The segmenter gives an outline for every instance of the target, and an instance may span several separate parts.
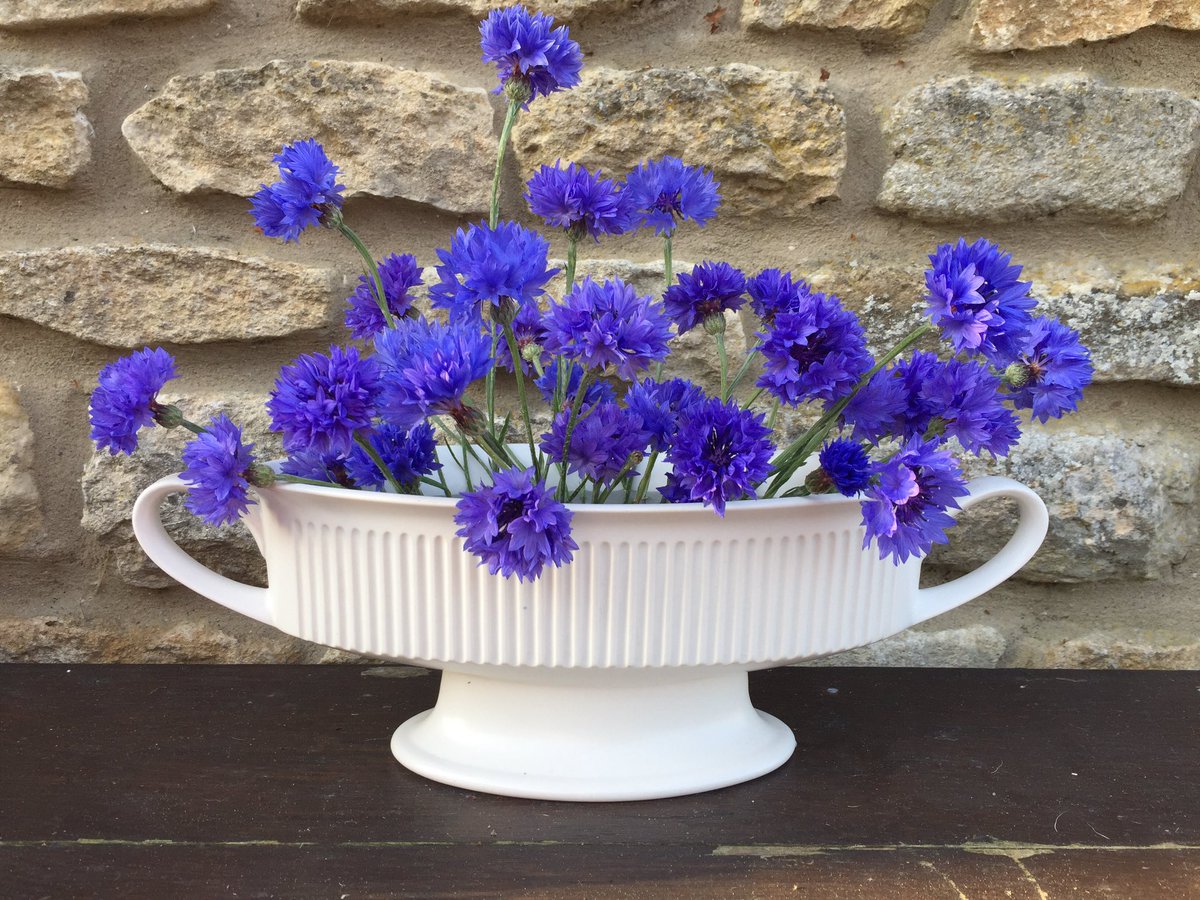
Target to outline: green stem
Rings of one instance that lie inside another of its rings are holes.
[[[203,434],[207,432],[206,428],[183,417],[180,422],[180,426],[197,435]]]
[[[664,290],[671,287],[674,279],[672,257],[672,234],[668,234],[664,236],[663,252],[664,262]]]
[[[619,485],[624,478],[638,463],[642,461],[641,453],[632,453],[614,479],[610,482],[609,486],[599,493],[599,497],[593,502],[604,503]]]
[[[750,399],[743,408],[747,409],[751,408],[754,404],[761,396],[765,390],[764,388],[759,388],[751,397]]]
[[[488,429],[494,429],[495,423],[495,388],[496,368],[494,363],[489,369],[485,377],[487,424]],[[493,361],[496,359],[499,336],[493,321],[490,325],[491,335],[491,346],[490,357]]]
[[[758,350],[756,349],[749,353],[730,383],[728,389],[730,397],[735,392],[737,387],[749,369],[753,361],[758,356]]]
[[[355,435],[355,441],[363,450],[397,493],[412,493],[412,491],[398,481],[369,440],[361,435]]]
[[[572,292],[575,282],[575,276],[577,260],[577,252],[579,240],[571,231],[568,231],[568,242],[566,266],[564,279],[565,285],[564,296]]]
[[[772,405],[766,424],[769,429],[773,430],[776,422],[779,411],[781,407],[781,402],[777,397]],[[757,394],[755,398],[757,400]]]
[[[722,402],[727,402],[729,398],[728,387],[728,356],[725,343],[725,339],[723,331],[716,334],[715,338],[720,364],[720,395]]]
[[[368,249],[355,232],[343,222],[340,215],[335,220],[336,227],[353,245],[361,255],[366,265],[367,271],[372,280],[376,302],[388,327],[392,328],[396,326],[396,321],[388,307],[381,277],[376,262]]]
[[[512,129],[521,106],[520,102],[516,100],[510,100],[500,137],[492,186],[489,221],[490,227],[495,228],[499,218],[500,196],[500,186],[503,168],[503,164]]]
[[[511,323],[506,323],[503,327],[505,339],[513,361],[513,365],[519,401],[524,422],[526,435],[530,451],[530,459],[535,471],[535,481],[541,478],[541,467],[537,446],[535,442],[521,358],[517,341]]]
[[[646,495],[653,470],[656,463],[660,455],[660,451],[654,450],[649,458],[645,471],[642,476],[634,500],[635,503],[642,503]]]
[[[560,481],[557,492],[560,500],[566,498],[567,471],[570,446],[573,434],[586,391],[588,380],[591,374],[592,370],[585,368],[582,372],[576,394],[572,402],[564,437],[561,460],[559,465],[560,471]]]
[[[275,477],[277,481],[285,483],[292,483],[351,490],[353,488],[333,482],[322,481],[300,477],[283,473],[277,473]]]

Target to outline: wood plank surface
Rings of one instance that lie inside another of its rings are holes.
[[[402,769],[387,751],[391,732],[402,720],[433,704],[438,675],[400,667],[7,666],[0,671],[0,897],[326,896],[717,897],[1200,897],[1200,673],[785,668],[751,675],[755,704],[794,727],[799,748],[787,766],[753,783],[690,797],[633,803],[575,804],[493,797],[432,783]]]

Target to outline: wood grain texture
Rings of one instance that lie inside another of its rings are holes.
[[[0,666],[0,857],[5,896],[250,896],[793,897],[1200,897],[1200,673],[974,670],[779,669],[751,676],[754,701],[795,728],[798,752],[783,769],[749,784],[686,798],[617,804],[568,804],[493,797],[432,783],[402,769],[387,752],[394,726],[434,702],[438,675],[417,670],[347,667],[25,666]]]

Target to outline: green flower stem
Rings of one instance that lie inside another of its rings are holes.
[[[565,502],[574,502],[577,498],[585,489],[590,479],[585,477],[569,496],[565,500]]]
[[[671,287],[674,277],[672,259],[672,234],[668,234],[664,236],[663,250],[664,264],[664,290]]]
[[[413,493],[411,489],[399,482],[368,439],[359,434],[354,437],[356,442],[364,451],[388,482],[398,494]]]
[[[516,337],[510,322],[503,325],[504,335],[512,359],[519,401],[524,422],[526,435],[530,451],[530,459],[535,471],[535,480],[539,480],[541,476],[541,462],[534,436],[521,357]]]
[[[368,274],[372,280],[376,300],[387,326],[391,328],[396,326],[396,321],[388,306],[382,280],[376,262],[367,247],[353,230],[345,224],[339,213],[334,221],[336,227],[353,245],[363,258]]]
[[[660,455],[660,451],[654,450],[648,460],[645,471],[642,476],[633,502],[641,504],[644,501],[654,467]]]
[[[758,400],[764,392],[765,388],[759,388],[751,397],[749,401],[745,404],[744,408],[747,409],[751,408]]]
[[[579,239],[570,231],[568,231],[568,242],[566,266],[564,279],[565,285],[564,296],[572,291],[575,283],[575,276],[577,260],[577,254]]]
[[[499,220],[500,197],[500,187],[504,160],[512,129],[521,106],[520,100],[510,100],[500,137],[492,186],[489,221],[490,227],[495,228]]]
[[[443,479],[437,480],[424,476],[420,476],[419,481],[424,484],[436,488],[445,492],[445,496],[451,496],[448,486]],[[413,493],[419,493],[419,491],[410,492]]]
[[[572,438],[577,422],[592,370],[585,368],[582,372],[576,394],[572,402],[564,437],[561,460],[559,464],[560,474],[560,481],[557,492],[558,499],[562,500],[566,497],[567,473],[569,453]],[[562,365],[560,361],[560,370]]]
[[[622,468],[611,482],[607,488],[599,491],[598,499],[594,497],[593,502],[602,503],[606,502],[611,495],[629,472],[639,463],[642,461],[642,454],[640,452],[629,455]],[[596,488],[599,489],[599,483]]]
[[[840,400],[827,412],[804,434],[777,455],[772,464],[776,472],[764,496],[773,497],[820,443],[836,423],[838,418],[850,402],[869,381],[890,362],[917,342],[934,328],[930,323],[923,323],[911,331],[874,365],[860,380],[853,390],[845,397]]]
[[[727,402],[729,398],[728,381],[728,356],[726,348],[724,332],[722,331],[715,334],[715,338],[720,364],[720,395],[722,402]]]
[[[487,426],[490,430],[495,428],[495,383],[496,371],[494,363],[485,376]],[[491,338],[491,346],[490,357],[494,362],[496,358],[499,336],[494,322],[490,324]]]
[[[348,486],[335,483],[310,479],[278,472],[275,476],[276,481],[286,483],[304,484],[316,486],[327,487],[350,490]]]
[[[781,402],[777,397],[773,402],[766,424],[769,429],[773,430],[781,407]],[[758,395],[754,396],[756,400]]]
[[[452,492],[446,480],[443,467],[437,470],[438,478],[438,485],[446,497],[452,497]],[[452,450],[450,450],[450,443],[446,441],[447,449],[452,459],[457,463]],[[467,480],[469,482],[469,476]]]
[[[180,422],[180,427],[182,427],[196,435],[207,433],[208,429],[183,417]]]
[[[728,387],[728,395],[724,398],[727,399],[736,391],[737,387],[749,369],[752,363],[756,358],[759,350],[755,349],[749,353],[737,372],[732,379]],[[758,393],[755,397],[757,400]]]

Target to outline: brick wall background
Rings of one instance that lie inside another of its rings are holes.
[[[585,84],[534,106],[519,124],[505,179],[509,215],[525,172],[559,156],[621,173],[646,155],[674,152],[715,169],[727,202],[716,223],[676,238],[677,261],[724,258],[748,270],[783,265],[866,312],[878,343],[904,329],[920,299],[923,254],[960,234],[990,236],[1024,262],[1044,305],[1080,330],[1094,351],[1098,377],[1079,416],[1031,434],[1000,470],[1036,487],[1052,509],[1051,538],[1019,578],[918,630],[847,656],[862,663],[1200,668],[1197,486],[1200,481],[1200,187],[1195,176],[1200,132],[1200,9],[1194,0],[684,0],[563,0],[544,7],[568,21],[587,58]],[[271,175],[270,157],[282,142],[315,134],[348,173],[348,219],[377,253],[412,252],[428,264],[455,229],[484,210],[499,120],[492,73],[478,62],[476,23],[487,0],[0,0],[0,656],[3,660],[340,661],[345,655],[287,639],[172,585],[136,549],[127,519],[136,491],[174,465],[183,435],[156,430],[133,460],[93,456],[87,439],[86,402],[98,368],[130,348],[160,342],[178,356],[184,378],[174,383],[195,419],[225,407],[271,447],[261,403],[281,362],[340,338],[340,305],[359,269],[352,250],[331,233],[306,233],[298,250],[256,235],[242,198]],[[177,510],[174,530],[189,549],[238,578],[262,577],[249,537],[216,533]],[[654,285],[659,244],[645,235],[585,248],[581,272],[612,271]],[[930,567],[932,576],[980,561],[1007,527],[1004,509],[975,512]],[[682,361],[692,374],[712,374],[711,356],[697,342]]]

